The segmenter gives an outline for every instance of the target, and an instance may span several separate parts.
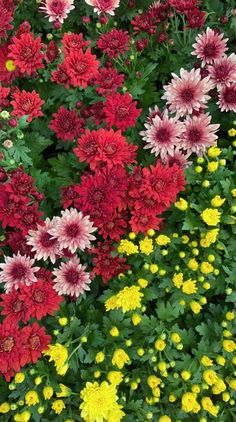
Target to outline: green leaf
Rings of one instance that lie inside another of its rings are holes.
[[[9,150],[9,155],[18,163],[23,163],[23,165],[28,166],[32,166],[33,164],[32,160],[29,155],[30,149],[27,147],[25,145],[23,140],[18,140]]]
[[[168,321],[173,321],[178,316],[179,312],[179,310],[175,308],[173,308],[171,304],[167,302],[165,305],[165,302],[159,302],[157,305],[156,312],[158,316],[161,320]]]

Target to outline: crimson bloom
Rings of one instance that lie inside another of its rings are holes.
[[[65,141],[69,140],[73,141],[76,137],[80,136],[80,135],[83,130],[82,128],[84,121],[82,118],[79,118],[75,110],[68,110],[63,106],[61,106],[56,113],[53,114],[53,118],[50,124],[50,129],[56,133],[57,138],[62,139],[65,143]]]
[[[7,31],[13,28],[13,27],[11,24],[11,23],[13,19],[13,11],[9,10],[7,10],[4,6],[3,2],[0,2],[0,38],[3,37],[3,38],[7,37]],[[14,8],[14,5],[13,6]]]
[[[99,73],[96,78],[94,83],[99,85],[100,86],[96,88],[96,92],[101,96],[106,95],[104,96],[109,95],[116,91],[117,86],[118,87],[122,87],[123,85],[124,79],[124,75],[122,74],[118,74],[118,72],[116,68],[108,68],[104,67],[99,69]]]
[[[30,362],[35,363],[37,362],[41,355],[42,351],[46,350],[51,340],[51,336],[46,334],[44,327],[40,327],[35,321],[32,325],[25,326],[21,331],[22,347],[23,352],[21,356],[20,361],[21,366],[23,366]]]
[[[79,87],[86,88],[89,80],[97,75],[98,71],[97,72],[99,62],[96,58],[96,56],[91,54],[91,50],[89,47],[84,53],[82,49],[78,51],[74,51],[69,54],[71,55],[66,55],[64,63],[67,72],[70,78],[71,84],[75,87]]]
[[[132,97],[128,92],[123,95],[119,93],[115,93],[105,98],[106,99],[103,110],[106,116],[105,120],[106,120],[108,126],[110,127],[114,125],[119,129],[124,130],[130,127],[135,127],[136,119],[140,116],[142,109],[136,109],[137,101],[132,101]]]
[[[0,374],[2,374],[9,383],[11,378],[14,374],[14,371],[18,372],[20,369],[20,361],[23,353],[21,332],[19,331],[19,327],[6,321],[4,321],[0,326]]]
[[[5,106],[8,102],[8,100],[6,100],[10,92],[10,88],[1,87],[3,86],[0,83],[0,109],[1,111],[1,107],[5,107]]]
[[[0,307],[2,307],[1,314],[5,316],[5,322],[9,322],[11,324],[15,324],[16,326],[18,322],[21,321],[24,323],[26,323],[28,319],[26,318],[27,305],[24,301],[24,300],[20,298],[19,291],[14,289],[10,292],[6,294],[3,294],[0,296],[2,300],[0,303]]]
[[[31,286],[22,286],[20,291],[19,298],[21,300],[25,303],[27,308],[25,313],[27,322],[32,316],[38,320],[41,320],[43,316],[49,315],[53,315],[55,311],[59,309],[59,304],[64,300],[54,291],[52,282],[47,282],[39,280]]]
[[[69,55],[74,52],[78,52],[83,48],[89,45],[90,43],[90,41],[84,41],[83,39],[83,35],[82,33],[78,34],[72,33],[73,34],[64,33],[62,40],[63,49],[62,49],[65,56],[68,55]]]
[[[9,47],[10,51],[9,57],[13,59],[15,66],[18,66],[22,73],[26,72],[29,75],[31,75],[38,70],[36,69],[44,68],[42,61],[44,57],[40,50],[43,48],[43,44],[41,42],[41,36],[34,39],[34,35],[30,33],[24,33],[18,38],[14,36],[12,40],[13,42]]]
[[[206,16],[206,12],[202,11],[196,7],[192,8],[194,9],[189,10],[186,14],[187,23],[188,23],[187,27],[190,28],[202,28],[205,22]]]
[[[112,59],[117,57],[121,54],[124,54],[129,48],[129,35],[127,31],[112,29],[112,30],[102,35],[101,36],[97,43],[97,47],[104,53],[107,53],[110,58]]]
[[[19,118],[23,116],[28,115],[28,120],[26,121],[31,122],[34,118],[43,116],[43,112],[41,111],[41,107],[44,103],[44,102],[40,97],[38,93],[34,90],[31,92],[26,92],[25,90],[21,91],[17,90],[13,95],[13,101],[11,101],[11,105],[12,105],[14,110],[10,114]]]
[[[51,81],[55,82],[60,85],[64,85],[66,89],[69,89],[70,82],[70,78],[68,74],[66,69],[65,64],[61,63],[63,64],[58,64],[58,66],[56,70],[51,73]]]

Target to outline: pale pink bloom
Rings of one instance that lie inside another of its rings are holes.
[[[18,254],[11,257],[5,257],[5,263],[1,263],[0,267],[2,270],[0,274],[0,282],[5,283],[4,288],[7,293],[14,289],[18,289],[21,284],[28,286],[34,282],[37,282],[37,277],[33,274],[41,268],[37,267],[32,267],[36,259],[32,259],[25,255],[20,255],[18,251]]]
[[[75,8],[74,4],[74,0],[42,0],[42,4],[39,8],[42,12],[46,13],[46,14],[49,18],[49,22],[58,21],[62,24],[67,17],[71,10]]]
[[[49,231],[53,226],[53,224],[48,217],[42,225],[37,224],[37,230],[29,230],[27,238],[27,244],[32,246],[32,251],[35,252],[35,259],[38,260],[43,259],[45,262],[49,257],[53,264],[56,260],[60,253],[59,243],[57,239],[53,238]]]
[[[151,148],[151,153],[154,153],[157,157],[159,154],[162,160],[168,155],[174,155],[174,149],[180,141],[180,137],[182,130],[182,123],[176,118],[170,118],[166,109],[161,117],[157,115],[152,119],[152,123],[145,123],[146,131],[141,131],[140,134],[143,138],[143,140],[148,144],[144,146],[144,149],[148,149]]]
[[[98,15],[102,13],[107,13],[111,15],[115,15],[114,10],[115,9],[119,7],[120,0],[85,0],[85,2],[89,5],[94,7],[94,12],[98,14]]]
[[[74,253],[78,248],[83,251],[86,248],[92,247],[90,241],[95,240],[95,236],[90,234],[97,230],[93,225],[88,216],[83,217],[82,213],[73,208],[61,212],[62,216],[60,217],[54,217],[52,221],[53,225],[49,232],[53,238],[58,239],[59,244],[61,249],[68,248],[70,252]]]
[[[233,83],[228,86],[222,87],[219,91],[219,100],[217,104],[219,105],[221,111],[231,111],[236,112],[236,83]]]
[[[214,61],[213,65],[209,66],[208,67],[207,69],[209,73],[210,79],[214,85],[215,86],[219,89],[221,87],[225,85],[230,85],[230,83],[236,81],[236,55],[232,53],[229,57],[225,56],[219,59]]]
[[[171,112],[176,112],[176,116],[182,116],[193,113],[193,111],[197,111],[205,107],[207,102],[210,98],[210,96],[205,94],[214,87],[213,86],[209,79],[209,76],[203,79],[201,78],[200,69],[193,69],[189,72],[181,67],[180,72],[180,77],[173,73],[172,74],[173,78],[169,84],[164,86],[165,93],[161,98],[167,100],[167,103]]]
[[[217,124],[210,124],[211,120],[211,116],[208,114],[201,114],[198,116],[194,116],[191,118],[187,115],[184,125],[184,131],[182,137],[181,147],[192,153],[193,152],[201,156],[206,150],[208,148],[214,145],[215,141],[218,137],[215,133],[221,125]]]
[[[168,164],[171,166],[175,164],[177,164],[179,168],[185,168],[189,167],[192,162],[188,160],[188,159],[191,154],[191,152],[183,151],[181,150],[177,147],[174,151],[174,152],[173,156],[168,155],[163,159],[164,164]]]
[[[228,39],[223,39],[223,34],[219,34],[213,30],[208,27],[205,33],[199,34],[196,38],[196,43],[192,45],[195,50],[190,54],[198,56],[197,57],[202,60],[202,67],[206,64],[210,64],[214,62],[214,60],[221,58],[228,49],[227,44]]]
[[[156,117],[158,115],[160,118],[162,115],[162,113],[157,105],[155,105],[154,108],[149,108],[149,113],[147,119],[147,123],[151,124],[154,117]]]
[[[61,263],[59,268],[53,270],[53,274],[56,278],[53,280],[54,284],[54,289],[61,295],[68,295],[78,297],[85,291],[91,289],[88,285],[91,281],[89,273],[84,271],[86,268],[85,266],[81,265],[79,257],[73,257],[70,261]]]

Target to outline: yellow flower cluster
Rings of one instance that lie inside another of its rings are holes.
[[[217,239],[217,237],[219,233],[219,229],[212,229],[205,234],[200,241],[200,245],[205,248],[209,247],[210,245],[215,243]]]
[[[68,356],[68,351],[66,347],[58,343],[54,344],[56,345],[49,345],[47,350],[44,351],[43,354],[50,357],[49,362],[54,361],[57,373],[60,375],[65,375],[69,367],[67,362]]]
[[[122,239],[117,249],[119,253],[124,254],[128,255],[127,256],[138,253],[139,251],[138,246],[133,243],[133,242],[126,239]]]
[[[207,208],[201,213],[201,217],[204,222],[209,226],[216,226],[219,224],[220,220],[221,214],[218,210],[211,208]]]
[[[183,277],[183,273],[175,273],[172,279],[174,286],[180,289],[181,288],[183,293],[187,294],[189,294],[187,295],[196,293],[198,289],[196,285],[196,280],[189,279],[186,281],[184,281]]]
[[[140,290],[140,286],[134,286],[134,285],[129,287],[127,286],[123,289],[117,294],[110,297],[105,303],[106,311],[122,308],[123,313],[127,312],[131,310],[134,310],[141,307],[141,300],[143,296],[143,294]]]

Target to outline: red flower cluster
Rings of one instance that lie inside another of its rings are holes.
[[[61,106],[56,113],[53,114],[53,119],[51,120],[50,127],[56,134],[57,138],[62,139],[64,142],[68,140],[72,141],[77,137],[81,135],[84,130],[83,128],[85,124],[85,119],[78,117],[76,110],[67,110],[65,107]]]
[[[0,110],[1,112],[2,108],[7,107],[9,104],[9,100],[7,98],[10,92],[10,88],[1,87],[3,86],[0,83]]]
[[[15,8],[13,0],[0,0],[0,38],[5,38],[7,35],[7,31],[13,28],[13,25],[12,27],[11,23],[13,19],[13,16]]]
[[[116,58],[121,54],[124,54],[129,48],[129,35],[127,31],[112,29],[112,30],[102,35],[101,36],[97,43],[97,47],[104,53],[108,53],[107,54],[111,59]]]

